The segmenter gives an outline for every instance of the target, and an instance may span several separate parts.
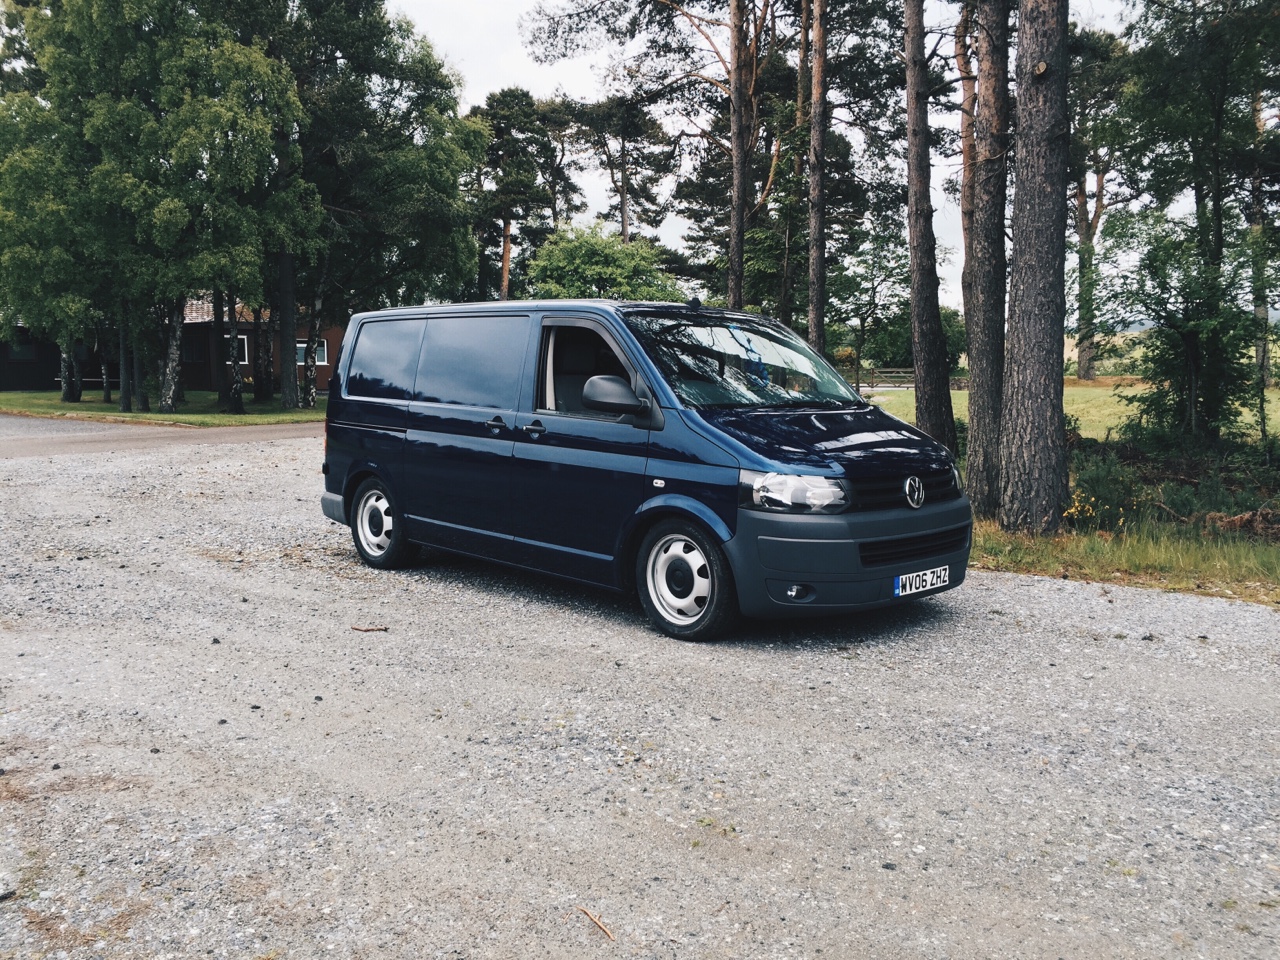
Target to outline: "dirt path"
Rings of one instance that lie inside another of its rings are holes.
[[[323,436],[323,422],[252,426],[220,427],[205,428],[0,415],[0,459],[72,455],[93,455],[112,451],[147,450],[169,445],[222,444],[314,437]]]

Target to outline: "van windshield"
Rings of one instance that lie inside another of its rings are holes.
[[[862,406],[864,402],[841,376],[800,338],[780,324],[741,315],[629,311],[624,314],[626,322],[682,403],[693,408],[753,407],[841,407]]]

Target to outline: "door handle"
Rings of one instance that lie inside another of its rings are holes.
[[[497,416],[483,424],[496,435],[498,432],[506,426],[504,420],[499,416]]]
[[[521,428],[528,435],[535,439],[547,432],[547,428],[539,421],[536,420],[531,423]]]

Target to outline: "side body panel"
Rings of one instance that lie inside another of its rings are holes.
[[[527,312],[506,311],[482,315],[432,315],[428,321],[413,399],[408,405],[403,499],[410,535],[414,540],[508,562],[517,562],[512,527],[514,490],[512,471],[515,419],[520,396],[527,391],[528,367],[527,354],[534,321]]]
[[[535,385],[524,393],[516,424],[514,452],[514,527],[520,563],[556,574],[608,586],[620,586],[616,563],[619,547],[619,533],[645,498],[645,472],[653,417],[632,415],[619,417],[586,410],[573,414],[549,409],[548,388]],[[582,314],[549,312],[543,316],[533,368],[539,377],[551,376],[548,352],[556,336],[591,334],[600,339],[627,369],[620,371],[641,394],[649,392],[638,379],[631,356],[614,330],[600,318]]]
[[[404,444],[407,426],[408,397],[351,395],[353,389],[373,393],[395,394],[393,389],[369,389],[365,383],[353,384],[351,374],[355,345],[366,322],[359,320],[352,323],[345,337],[338,367],[330,381],[330,394],[326,425],[326,455],[324,468],[326,492],[331,495],[326,513],[331,516],[337,511],[331,496],[349,498],[361,476],[379,475],[397,492],[403,485]],[[401,327],[397,336],[404,350],[416,354],[420,343],[424,321],[413,317],[398,317],[394,320]],[[406,384],[403,393],[407,394],[412,384]],[[367,323],[379,323],[375,317]]]

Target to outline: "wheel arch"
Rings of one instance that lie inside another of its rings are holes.
[[[369,462],[364,462],[353,465],[343,484],[342,495],[344,511],[350,525],[352,503],[355,493],[366,480],[372,477],[377,477],[391,489],[390,482],[385,472],[376,464]],[[392,489],[393,497],[396,492]]]
[[[722,544],[733,538],[733,532],[722,518],[704,504],[691,498],[673,495],[652,498],[640,507],[622,533],[615,557],[616,575],[619,586],[628,591],[635,591],[635,573],[639,548],[645,536],[656,524],[669,519],[678,519],[694,523],[708,535]]]

